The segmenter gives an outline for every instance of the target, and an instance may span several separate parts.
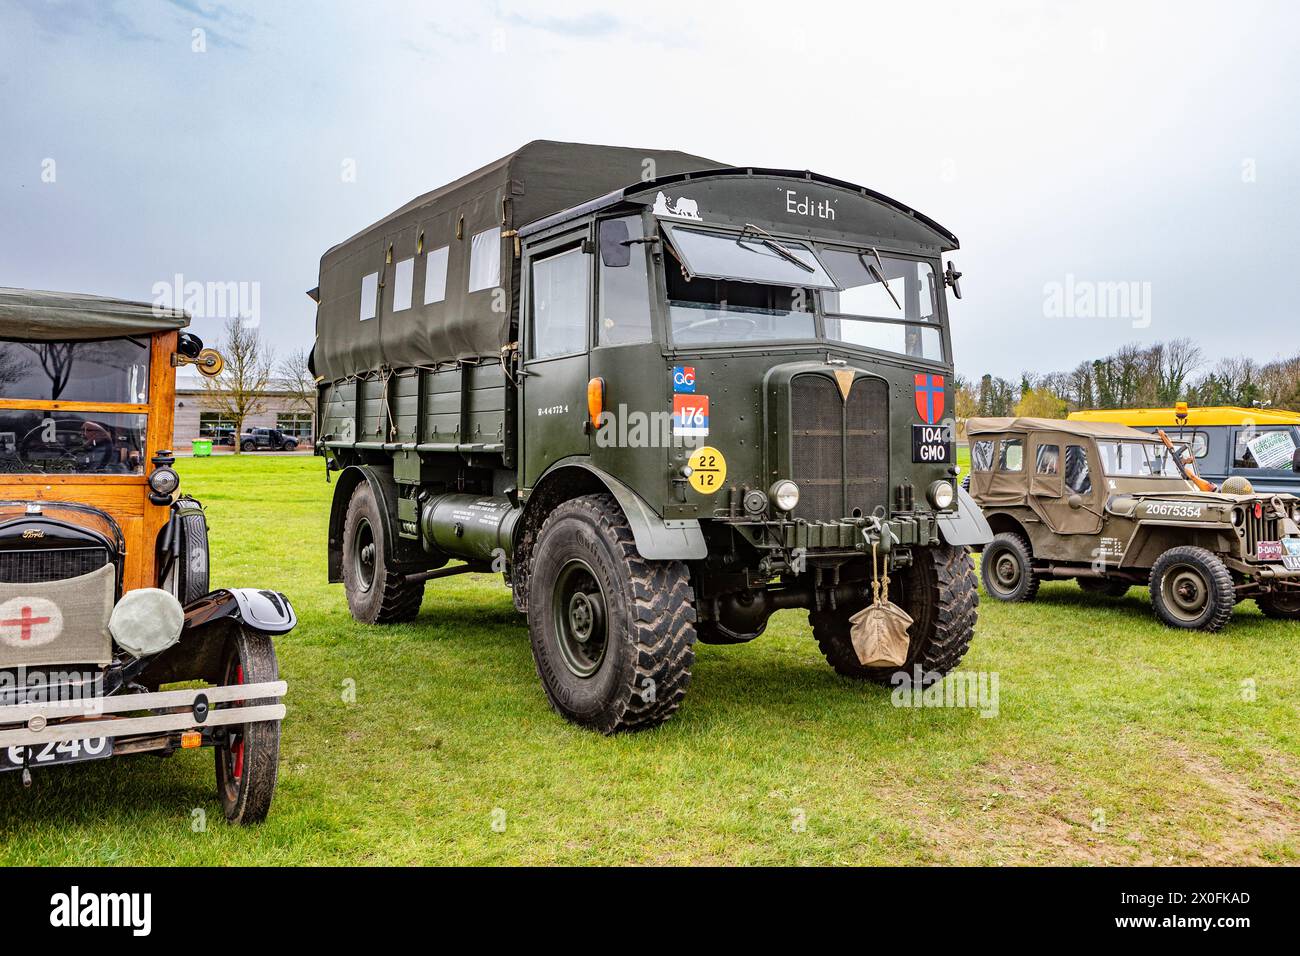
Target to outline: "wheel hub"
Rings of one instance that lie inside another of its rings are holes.
[[[361,592],[369,591],[373,584],[376,572],[377,556],[376,543],[372,527],[367,519],[363,518],[358,523],[354,546],[355,550],[354,570]]]
[[[1209,590],[1206,582],[1198,572],[1190,567],[1183,566],[1174,569],[1167,575],[1164,590],[1167,603],[1175,613],[1186,619],[1195,618],[1202,612],[1208,600]]]
[[[555,630],[561,656],[567,668],[576,676],[586,678],[595,674],[604,659],[607,643],[606,601],[603,590],[590,566],[580,559],[573,559],[564,566],[557,577],[553,594],[553,605],[555,613]]]
[[[1003,552],[996,557],[994,564],[995,579],[999,585],[1008,589],[1014,589],[1020,578],[1019,564],[1011,554]]]

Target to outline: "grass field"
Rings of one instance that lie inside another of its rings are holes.
[[[41,773],[27,792],[12,773],[0,778],[0,862],[10,864],[506,864],[1297,863],[1300,853],[1300,625],[1273,623],[1246,602],[1224,634],[1206,635],[1169,631],[1153,621],[1144,589],[1117,600],[1085,596],[1073,583],[1047,584],[1033,606],[985,604],[965,669],[998,674],[998,716],[984,719],[974,709],[910,709],[891,706],[890,689],[860,686],[834,675],[817,651],[803,615],[783,611],[763,638],[748,647],[699,647],[692,687],[680,715],[657,731],[608,739],[572,727],[550,712],[534,673],[525,628],[498,577],[469,575],[431,584],[416,623],[372,630],[351,621],[341,587],[325,584],[324,545],[329,493],[320,459],[246,457],[182,461],[183,487],[207,503],[212,530],[214,585],[271,585],[292,597],[302,623],[278,644],[282,671],[289,683],[279,791],[268,823],[243,831],[225,826],[216,800],[210,752],[122,759]]]

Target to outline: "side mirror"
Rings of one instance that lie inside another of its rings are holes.
[[[954,296],[958,299],[962,299],[962,295],[959,281],[963,274],[962,272],[956,270],[953,262],[949,259],[944,275],[944,280],[945,284],[953,289]]]
[[[1067,503],[1070,508],[1078,510],[1082,508],[1083,504],[1083,499],[1079,494],[1075,493],[1070,495],[1067,500]]]
[[[617,219],[601,221],[599,228],[599,245],[601,261],[605,267],[620,268],[628,266],[631,261],[630,236],[626,220]]]

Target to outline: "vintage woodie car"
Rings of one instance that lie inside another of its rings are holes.
[[[176,365],[191,363],[207,375],[219,372],[222,358],[186,330],[186,313],[94,296],[0,288],[0,771],[12,771],[30,786],[33,770],[53,765],[134,753],[213,747],[222,808],[231,823],[251,823],[266,817],[275,787],[285,684],[280,680],[272,636],[291,630],[297,620],[287,598],[273,590],[208,588],[208,528],[201,504],[182,494],[171,450]],[[164,691],[163,685],[201,681],[213,686]]]
[[[966,422],[972,452],[969,488],[996,535],[982,550],[981,576],[988,595],[1009,602],[1032,600],[1044,578],[1073,578],[1087,591],[1119,596],[1135,585],[1149,585],[1152,605],[1161,620],[1174,627],[1216,631],[1226,624],[1238,599],[1250,597],[1271,618],[1300,619],[1300,498],[1283,494],[1204,492],[1186,477],[1171,448],[1149,433],[1110,423],[1018,418],[981,418]]]

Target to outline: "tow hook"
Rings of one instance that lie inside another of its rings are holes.
[[[888,520],[883,520],[877,515],[873,515],[866,519],[862,532],[868,552],[874,547],[882,554],[888,554],[894,545],[900,543],[900,539]]]

